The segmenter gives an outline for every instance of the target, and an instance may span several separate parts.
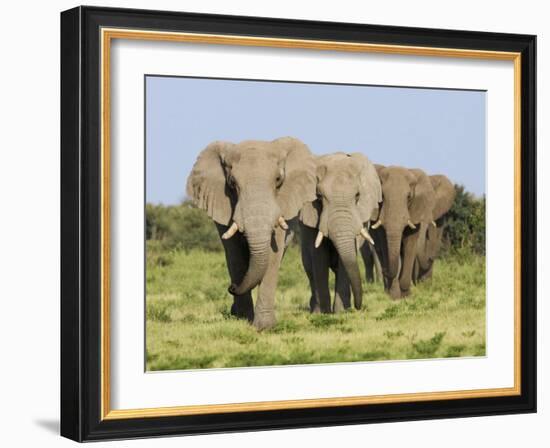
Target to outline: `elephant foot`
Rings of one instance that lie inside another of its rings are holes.
[[[401,290],[401,298],[405,298],[409,296],[411,292],[410,293],[410,289],[406,289],[408,290]]]
[[[431,280],[432,276],[432,272],[431,270],[425,273],[421,274],[417,280],[417,282],[424,281],[426,281]]]
[[[427,269],[421,268],[423,267],[418,267],[418,269],[414,276],[413,275],[413,280],[415,285],[421,282],[428,280],[432,278],[433,266],[433,261],[432,259],[431,263]]]
[[[334,303],[333,310],[334,313],[340,313],[345,311],[346,309],[346,308],[341,300],[336,299]]]
[[[398,288],[393,288],[387,291],[392,300],[398,300],[402,298],[402,291]]]
[[[310,299],[309,308],[310,306],[310,312],[313,313],[318,313],[320,312],[320,308],[318,303],[315,297],[312,296]]]
[[[254,317],[253,324],[255,328],[259,331],[268,330],[274,327],[277,323],[276,318],[274,312],[256,312]]]
[[[251,299],[249,303],[242,303],[234,302],[231,307],[231,315],[241,319],[245,319],[251,322],[254,320],[254,310],[253,305]]]
[[[393,300],[397,300],[401,299],[402,295],[402,292],[397,282],[394,282],[394,283],[391,288],[389,288],[388,292],[390,296]]]
[[[337,314],[347,311],[345,310],[347,309],[342,306],[335,306],[333,309],[333,313],[336,314]]]

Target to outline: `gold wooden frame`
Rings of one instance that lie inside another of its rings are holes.
[[[521,53],[460,49],[344,42],[205,34],[148,31],[131,29],[102,28],[101,33],[101,239],[101,404],[101,420],[108,420],[135,418],[192,415],[233,412],[311,408],[322,407],[474,398],[512,396],[521,394],[521,238]],[[212,405],[201,405],[115,410],[110,407],[110,222],[110,49],[113,39],[147,40],[211,44],[322,50],[427,56],[450,57],[514,61],[514,256],[514,305],[514,387],[505,388],[363,396],[237,403]]]

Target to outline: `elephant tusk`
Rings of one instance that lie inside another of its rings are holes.
[[[370,228],[375,229],[379,228],[382,224],[382,221],[380,219]]]
[[[413,224],[411,220],[408,220],[407,225],[408,223],[408,226],[412,229],[416,229],[416,225],[414,224]]]
[[[365,228],[362,228],[360,232],[363,238],[373,245],[375,245],[373,238],[371,236]]]
[[[435,221],[431,221],[431,224],[435,227],[437,227],[437,225]]]
[[[288,230],[288,225],[282,216],[281,215],[278,219],[278,223],[281,228],[285,230]]]
[[[221,238],[225,240],[226,240],[232,237],[238,230],[238,226],[234,221],[233,223],[227,231],[223,234]]]
[[[323,238],[323,233],[320,231],[319,231],[316,238],[315,243],[315,248],[317,248],[321,245]]]

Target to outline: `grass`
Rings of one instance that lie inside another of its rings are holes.
[[[147,258],[146,341],[146,356],[147,370],[168,370],[364,361],[436,358],[485,355],[485,257],[463,254],[438,260],[432,280],[415,286],[410,297],[403,301],[393,302],[384,292],[381,284],[364,284],[364,309],[333,315],[311,315],[308,310],[310,293],[309,286],[301,265],[299,250],[291,246],[286,254],[281,268],[276,300],[277,326],[271,330],[259,333],[249,324],[230,315],[231,297],[227,291],[229,281],[223,252],[183,251],[163,252],[153,243],[148,242]]]

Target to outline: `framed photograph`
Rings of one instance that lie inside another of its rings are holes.
[[[536,283],[535,36],[89,7],[79,7],[61,13],[61,272],[61,434],[78,441],[317,426],[531,412],[536,412]]]

